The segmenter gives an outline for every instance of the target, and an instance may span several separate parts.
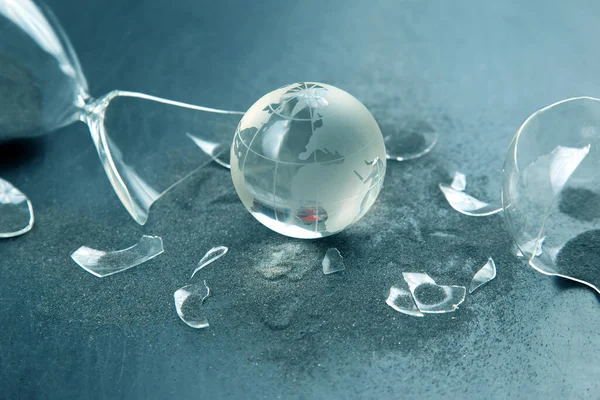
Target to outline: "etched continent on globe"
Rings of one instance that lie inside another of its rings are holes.
[[[298,238],[317,238],[327,236],[341,231],[362,217],[374,203],[381,189],[386,169],[386,150],[380,129],[370,112],[353,96],[333,86],[317,83],[297,83],[272,91],[257,101],[246,113],[238,125],[231,149],[231,174],[236,191],[246,208],[264,225],[281,234]]]

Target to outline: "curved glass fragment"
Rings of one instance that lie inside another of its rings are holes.
[[[451,286],[437,285],[433,279],[429,275],[422,273],[403,272],[403,278],[407,283],[412,294],[414,301],[421,313],[445,313],[455,311],[461,303],[465,300],[466,288],[462,286]]]
[[[6,180],[0,178],[0,238],[8,238],[18,236],[28,232],[32,229],[34,222],[34,214],[32,205],[29,199],[19,190]]]
[[[439,132],[429,124],[422,121],[401,121],[395,120],[388,124],[384,123],[382,126],[382,131],[386,147],[387,159],[395,161],[406,161],[416,159],[429,153],[435,146],[439,139]]]
[[[187,285],[177,290],[174,294],[174,300],[177,313],[179,317],[184,323],[190,327],[197,329],[205,328],[210,326],[203,307],[204,302],[209,295],[210,297],[210,289],[204,280],[202,284],[193,284]]]
[[[460,213],[471,216],[489,216],[501,212],[503,208],[499,205],[495,205],[484,202],[464,192],[466,185],[466,179],[465,175],[456,171],[452,184],[449,186],[442,184],[438,185],[451,207]]]
[[[596,253],[600,239],[600,155],[600,99],[580,97],[561,101],[544,108],[531,115],[518,130],[510,146],[504,166],[502,195],[507,227],[524,257],[533,268],[545,274],[562,277],[586,284],[600,293],[600,263]]]
[[[391,286],[389,294],[386,300],[386,304],[393,308],[395,310],[402,313],[413,316],[422,317],[425,315],[421,312],[420,312],[416,305],[412,294],[409,290],[395,286]]]
[[[82,268],[88,272],[96,276],[101,278],[121,272],[134,267],[154,258],[164,252],[162,238],[154,236],[148,236],[144,235],[137,244],[125,249],[116,251],[104,251],[82,246],[71,255],[72,259]]]
[[[191,144],[186,133],[202,141],[230,146],[236,126],[244,113],[197,106],[134,92],[115,90],[97,99],[92,98],[88,92],[87,82],[68,38],[50,10],[39,0],[0,0],[0,141],[42,135],[79,120],[88,125],[104,169],[117,195],[132,217],[141,225],[147,221],[149,208],[161,195],[212,159],[220,160],[217,154],[206,154]]]
[[[198,265],[191,275],[191,278],[200,270],[223,256],[228,252],[228,248],[224,246],[219,246],[210,249],[202,258],[199,262]]]
[[[490,257],[484,266],[476,272],[469,286],[469,293],[472,293],[480,287],[488,282],[492,280],[496,277],[496,268],[494,260]]]

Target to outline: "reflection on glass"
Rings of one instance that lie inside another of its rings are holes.
[[[563,100],[544,108],[531,115],[518,130],[509,148],[504,167],[502,196],[507,226],[521,252],[533,268],[545,274],[559,276],[587,284],[600,292],[600,265],[595,258],[597,232],[600,227],[600,129],[600,100],[586,97]]]
[[[29,199],[19,190],[6,180],[0,178],[0,238],[8,238],[18,236],[28,232],[32,229],[34,222],[34,215],[32,205]]]
[[[231,143],[234,130],[243,113],[190,105],[134,92],[116,90],[96,99],[89,95],[87,82],[71,44],[51,12],[40,0],[0,0],[0,141],[33,136],[47,133],[79,120],[87,123],[103,167],[115,191],[130,214],[140,225],[146,222],[150,206],[167,190],[213,158],[218,158],[218,154],[208,155],[191,145],[185,134],[213,143]],[[229,145],[220,147],[222,152]]]
[[[116,251],[107,251],[97,250],[89,247],[83,246],[76,250],[71,256],[74,261],[82,268],[88,272],[96,276],[101,278],[127,270],[143,263],[156,257],[164,252],[162,238],[154,236],[148,236],[144,235],[137,244],[125,249]]]

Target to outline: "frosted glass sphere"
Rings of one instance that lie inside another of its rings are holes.
[[[380,129],[370,112],[353,96],[333,86],[317,83],[297,83],[272,91],[257,101],[246,113],[238,125],[231,149],[231,174],[236,191],[248,211],[265,226],[284,235],[299,238],[317,238],[331,235],[341,231],[361,218],[372,206],[381,190],[386,168],[386,150]]]

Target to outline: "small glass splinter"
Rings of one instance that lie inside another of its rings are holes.
[[[219,246],[211,249],[207,252],[199,262],[197,268],[193,272],[191,278],[200,270],[223,256],[228,252],[228,248],[224,246]]]
[[[191,284],[178,289],[174,294],[174,298],[176,310],[179,317],[184,323],[191,327],[197,329],[209,327],[209,323],[205,315],[203,307],[204,302],[207,297],[210,296],[210,289],[207,285],[205,280],[202,284]]]
[[[391,286],[388,298],[386,299],[386,303],[395,310],[402,313],[413,316],[422,317],[425,315],[420,312],[416,305],[411,292],[405,289],[394,286]]]
[[[466,175],[456,171],[452,184],[449,186],[443,184],[439,184],[439,186],[450,206],[457,211],[463,214],[471,216],[487,216],[495,214],[502,211],[502,207],[499,205],[492,205],[479,200],[464,192],[466,185]]]
[[[154,236],[148,236],[144,235],[137,244],[126,249],[109,252],[98,250],[83,246],[74,252],[71,256],[76,263],[85,270],[94,275],[101,278],[121,272],[143,263],[159,255],[164,252],[162,238]]]
[[[450,187],[459,191],[464,191],[466,188],[466,177],[463,173],[459,172],[455,172],[455,174],[453,180]]]
[[[345,270],[345,266],[343,262],[343,258],[340,253],[335,247],[328,249],[322,262],[323,272],[325,275]]]
[[[472,293],[481,286],[492,280],[496,277],[496,268],[495,263],[491,257],[490,257],[485,265],[481,269],[477,271],[472,280],[469,287],[469,293]]]
[[[29,199],[19,190],[7,181],[0,178],[0,238],[8,238],[18,236],[28,232],[32,229],[34,222],[34,215],[32,205]]]
[[[466,293],[466,288],[462,286],[451,286],[437,285],[433,279],[428,275],[424,273],[417,273],[403,272],[403,278],[406,281],[413,296],[414,301],[418,308],[423,313],[443,313],[452,312],[456,310],[460,304],[464,301]]]

